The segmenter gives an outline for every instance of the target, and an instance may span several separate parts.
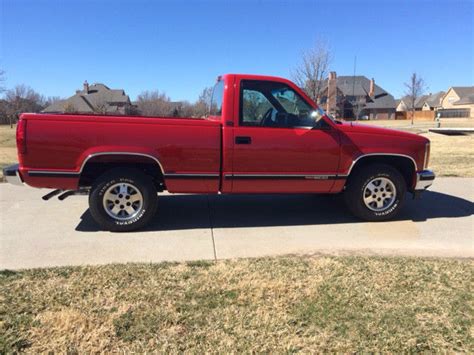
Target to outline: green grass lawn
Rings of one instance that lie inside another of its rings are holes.
[[[342,352],[473,352],[473,298],[472,294],[473,260],[364,257],[283,257],[231,261],[183,263],[109,265],[93,267],[68,267],[15,272],[3,271],[0,276],[1,304],[0,315],[0,353],[23,351],[34,353],[51,351],[76,353],[93,352],[142,352],[156,350],[167,352],[321,352],[335,351]]]

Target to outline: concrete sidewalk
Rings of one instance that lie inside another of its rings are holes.
[[[47,191],[0,183],[0,269],[13,269],[51,266],[135,262],[151,262],[264,256],[296,253],[365,254],[473,257],[474,197],[474,178],[438,178],[430,191],[426,192],[421,200],[414,201],[408,198],[404,209],[396,221],[377,223],[360,222],[348,213],[340,196],[294,195],[222,195],[218,196],[194,195],[161,195],[159,199],[159,211],[153,224],[144,231],[122,234],[99,231],[87,209],[87,197],[73,196],[62,202],[54,198],[46,203],[40,199]]]

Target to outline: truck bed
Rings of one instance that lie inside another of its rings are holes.
[[[28,184],[38,187],[50,187],[43,184],[42,177],[52,176],[61,181],[61,188],[77,188],[79,174],[91,157],[96,157],[106,153],[130,153],[134,155],[148,156],[158,162],[166,179],[166,187],[171,193],[175,190],[183,191],[183,184],[189,186],[189,192],[210,192],[218,190],[219,182],[221,127],[220,122],[206,119],[129,116],[111,116],[48,114],[23,114],[22,119],[26,121],[27,153],[19,156],[24,178]],[[187,175],[197,177],[192,181],[184,177]]]

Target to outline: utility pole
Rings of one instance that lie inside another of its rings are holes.
[[[353,83],[352,97],[353,103],[357,105],[359,104],[357,102],[356,104],[355,95],[355,82],[356,68],[356,64],[357,58],[355,54],[354,59],[353,76]],[[358,106],[355,113],[355,118],[356,122],[358,119]],[[354,109],[353,112],[354,114]]]

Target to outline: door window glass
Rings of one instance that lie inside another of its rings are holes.
[[[254,90],[248,89],[244,89],[243,92],[242,119],[244,125],[249,126],[261,126],[267,120],[274,120],[277,112],[275,108],[265,96],[262,92]],[[269,122],[266,123],[270,124]]]
[[[287,87],[282,87],[284,88],[279,88],[272,90],[272,94],[278,101],[282,105],[286,112],[299,116],[307,115],[311,111],[311,107],[293,90]]]
[[[314,110],[300,95],[284,83],[265,81],[245,80],[241,82],[241,93],[240,100],[241,104],[240,117],[240,124],[244,126],[274,127],[281,128],[308,127],[313,127],[315,123],[314,115],[311,114]]]

